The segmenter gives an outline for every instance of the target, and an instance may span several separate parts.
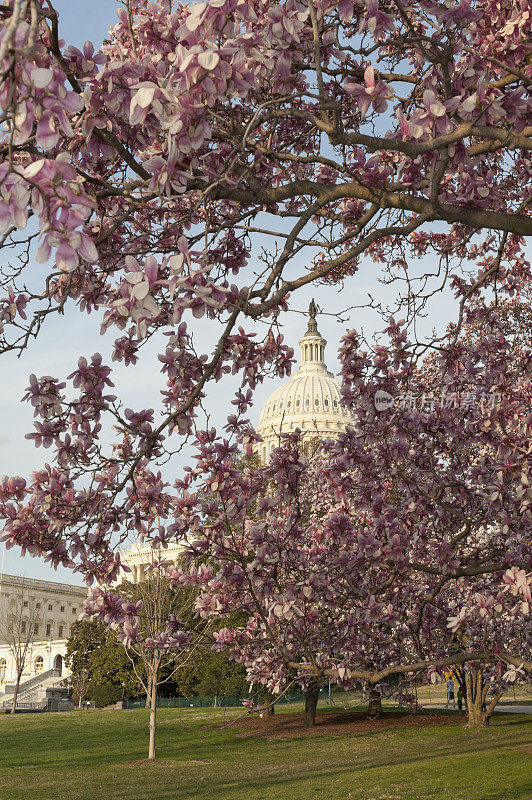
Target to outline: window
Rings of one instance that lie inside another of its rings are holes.
[[[51,636],[52,632],[52,624],[50,623],[46,625],[46,636],[49,637]]]
[[[336,400],[334,400],[334,407],[336,408],[338,405],[338,401]]]
[[[0,682],[4,682],[6,674],[7,662],[5,658],[1,658],[3,659],[0,659]]]
[[[26,608],[27,608],[29,604],[27,600],[24,600],[23,603],[23,607]]]
[[[21,624],[21,633],[24,634],[26,633],[26,622],[24,619]]]
[[[35,673],[38,674],[42,672],[44,667],[44,661],[42,656],[37,656],[36,660],[35,661]]]
[[[41,609],[41,604],[39,601],[37,604],[36,602],[36,607],[37,609]]]
[[[59,625],[58,634],[59,638],[63,638],[64,634],[64,627],[63,625]]]
[[[324,405],[327,406],[329,405],[329,402],[327,398],[325,398],[324,401]]]
[[[53,604],[48,604],[48,610],[51,611],[53,610]]]
[[[61,605],[60,610],[62,612],[66,611],[65,610],[65,605]]]
[[[77,611],[77,608],[78,607],[74,606],[72,608],[72,612],[74,615]]]
[[[36,622],[35,621],[33,628],[33,632],[36,636],[39,632],[39,624]]]

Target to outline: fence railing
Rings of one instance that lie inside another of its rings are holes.
[[[157,707],[162,708],[203,708],[226,707],[242,707],[244,700],[249,700],[249,697],[231,696],[216,696],[204,697],[195,696],[187,698],[185,697],[167,698],[163,697],[157,699]],[[299,702],[304,700],[304,694],[300,693],[296,693],[282,698],[278,703],[284,703]],[[124,708],[132,709],[145,707],[145,699],[132,701],[124,701]]]
[[[251,696],[210,696],[192,697],[158,698],[157,704],[158,708],[196,708],[235,707],[244,708],[243,703],[253,698],[256,705],[261,702]],[[326,686],[320,689],[320,702],[343,709],[348,708],[356,709],[367,705],[368,697],[360,688],[347,691],[338,690],[331,686],[331,690]],[[295,692],[287,695],[276,701],[276,706],[305,702],[305,694],[301,692]],[[132,701],[124,701],[123,708],[145,708],[145,698]],[[397,704],[396,700],[389,700],[383,698],[384,702]]]

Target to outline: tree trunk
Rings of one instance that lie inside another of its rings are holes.
[[[369,691],[368,714],[373,717],[377,717],[382,713],[382,709],[381,694],[376,688],[372,686]]]
[[[145,706],[146,708],[150,708],[151,706],[152,680],[148,675],[147,680],[147,690]]]
[[[305,694],[304,725],[307,727],[313,727],[316,723],[316,712],[319,694],[319,685],[311,685],[307,690]]]
[[[455,678],[458,684],[457,699],[457,707],[460,714],[466,714],[467,708],[467,691],[465,677],[466,671],[462,668],[455,668],[453,672]],[[462,708],[465,704],[465,709]]]
[[[483,682],[483,674],[482,670],[472,670],[466,672],[465,677],[467,708],[467,713],[468,719],[466,727],[472,727],[477,728],[489,726],[491,716],[499,700],[502,696],[503,692],[495,694],[489,706],[485,711],[483,710],[488,688],[488,684]]]
[[[271,716],[275,715],[275,701],[274,703],[275,698],[273,694],[267,693],[264,703],[264,708],[266,712],[267,716]]]
[[[20,682],[21,674],[19,671],[17,674],[15,685],[12,704],[11,713],[15,715],[18,694]]]
[[[151,690],[150,695],[150,709],[149,732],[149,753],[148,758],[152,760],[156,758],[155,742],[157,722],[156,718],[157,704],[157,681],[155,677],[152,677],[150,685]]]

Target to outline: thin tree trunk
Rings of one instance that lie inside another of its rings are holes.
[[[467,693],[465,677],[466,673],[464,669],[456,668],[454,671],[454,676],[457,682],[459,687],[457,694],[457,705],[459,713],[467,714]],[[461,696],[461,701],[458,700],[458,692],[460,692]],[[465,710],[460,705],[460,704],[465,705]]]
[[[150,708],[151,703],[152,683],[152,679],[148,675],[147,680],[147,690],[145,706],[146,708]]]
[[[157,723],[156,715],[157,707],[157,680],[155,676],[153,676],[150,685],[151,689],[150,698],[150,709],[149,732],[149,753],[148,758],[152,760],[156,758],[155,740]]]
[[[21,673],[19,672],[17,675],[14,690],[12,706],[11,713],[15,715],[18,694],[20,682]]]
[[[382,707],[381,696],[380,692],[375,688],[377,687],[372,686],[369,691],[368,715],[373,716],[379,716],[382,712]]]
[[[319,685],[311,685],[307,690],[305,694],[304,726],[309,727],[315,726],[316,722],[316,712],[319,695]]]

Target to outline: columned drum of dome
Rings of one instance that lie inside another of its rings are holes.
[[[279,438],[281,434],[292,432],[299,427],[309,441],[314,438],[322,439],[333,438],[344,429],[351,419],[349,413],[341,401],[340,383],[325,366],[325,347],[327,343],[317,329],[316,316],[317,310],[313,300],[309,308],[309,322],[307,331],[299,342],[301,349],[301,362],[298,370],[290,380],[281,386],[270,396],[261,413],[257,427],[257,431],[264,440],[255,447],[263,463],[267,461],[273,449],[279,445]]]

